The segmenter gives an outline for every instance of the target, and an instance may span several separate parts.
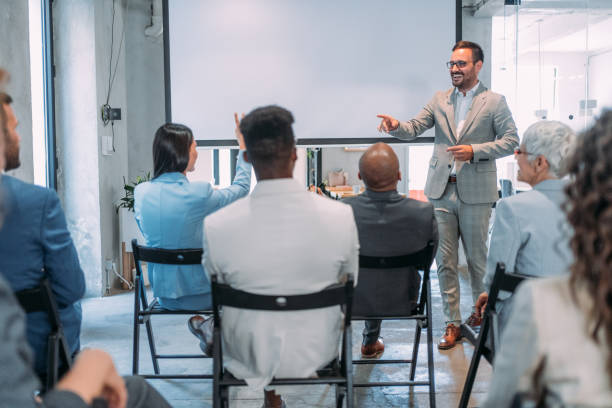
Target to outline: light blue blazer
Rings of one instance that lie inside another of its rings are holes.
[[[231,186],[221,189],[214,189],[209,182],[190,182],[181,172],[165,173],[151,181],[140,184],[136,187],[134,194],[134,207],[136,220],[148,246],[168,249],[191,248],[203,248],[203,221],[206,216],[248,194],[251,180],[251,165],[244,161],[242,151],[239,152],[235,177]],[[148,268],[148,274],[155,297],[170,298],[174,299],[185,296],[210,294],[210,284],[201,265],[185,265],[179,266],[152,264]]]
[[[485,289],[489,290],[494,274],[497,262],[503,262],[508,272],[540,277],[547,277],[569,273],[569,267],[573,259],[569,243],[571,231],[561,206],[565,199],[563,189],[568,181],[551,179],[540,182],[530,190],[498,201],[495,210],[495,218],[487,261],[487,268],[484,280]]]

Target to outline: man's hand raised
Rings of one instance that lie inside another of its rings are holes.
[[[384,114],[378,114],[377,117],[382,119],[381,122],[377,128],[379,132],[383,131],[388,133],[388,132],[396,130],[399,126],[399,121],[392,117],[392,116]]]
[[[471,161],[474,155],[472,145],[458,145],[456,146],[452,146],[446,149],[447,152],[451,152],[456,160],[463,161]]]

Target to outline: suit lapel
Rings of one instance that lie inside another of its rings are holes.
[[[466,117],[465,122],[460,135],[458,135],[458,141],[462,138],[470,127],[474,120],[477,115],[484,106],[486,102],[487,93],[485,91],[488,89],[480,82],[479,87],[474,96],[472,102],[470,109]]]
[[[455,119],[454,112],[454,88],[451,88],[447,94],[446,100],[443,104],[443,109],[446,115],[449,127],[451,131],[450,137],[452,142],[456,143],[458,139],[457,140],[457,135]]]

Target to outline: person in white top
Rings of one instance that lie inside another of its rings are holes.
[[[571,181],[565,190],[568,200],[564,207],[574,234],[570,241],[574,259],[570,269],[570,276],[530,280],[520,288],[514,297],[512,312],[501,338],[500,349],[494,361],[494,371],[488,396],[483,407],[503,408],[513,406],[514,398],[530,399],[545,407],[612,407],[612,196],[612,111],[606,111],[591,129],[579,137],[575,152],[570,156],[568,167]]]
[[[285,109],[277,106],[268,106],[254,109],[239,123],[247,146],[243,158],[252,164],[258,181],[251,195],[239,200],[207,217],[204,234],[205,250],[205,268],[208,274],[217,274],[220,281],[228,284],[237,289],[260,294],[302,294],[315,292],[342,281],[351,273],[357,283],[359,246],[357,230],[351,206],[307,192],[292,176],[297,155],[292,127],[293,115]],[[224,307],[222,331],[224,359],[227,370],[256,389],[264,389],[274,377],[308,377],[338,356],[343,314],[339,307],[297,312],[277,312],[244,310]],[[267,387],[264,407],[284,407],[282,399]]]

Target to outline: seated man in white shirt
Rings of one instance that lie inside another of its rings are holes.
[[[277,106],[268,106],[254,109],[239,124],[246,143],[245,161],[252,163],[258,182],[250,196],[239,200],[208,217],[205,226],[205,268],[208,274],[216,273],[221,281],[241,290],[261,294],[303,294],[315,292],[342,281],[351,273],[357,281],[359,248],[357,231],[351,207],[308,192],[292,175],[297,156],[292,125],[294,121],[291,112]],[[274,377],[308,377],[339,356],[339,342],[342,325],[342,315],[339,307],[296,312],[275,312],[242,310],[224,307],[222,331],[225,367],[236,377],[245,380],[252,387],[265,390],[265,407],[283,407],[285,402],[267,386]]]

